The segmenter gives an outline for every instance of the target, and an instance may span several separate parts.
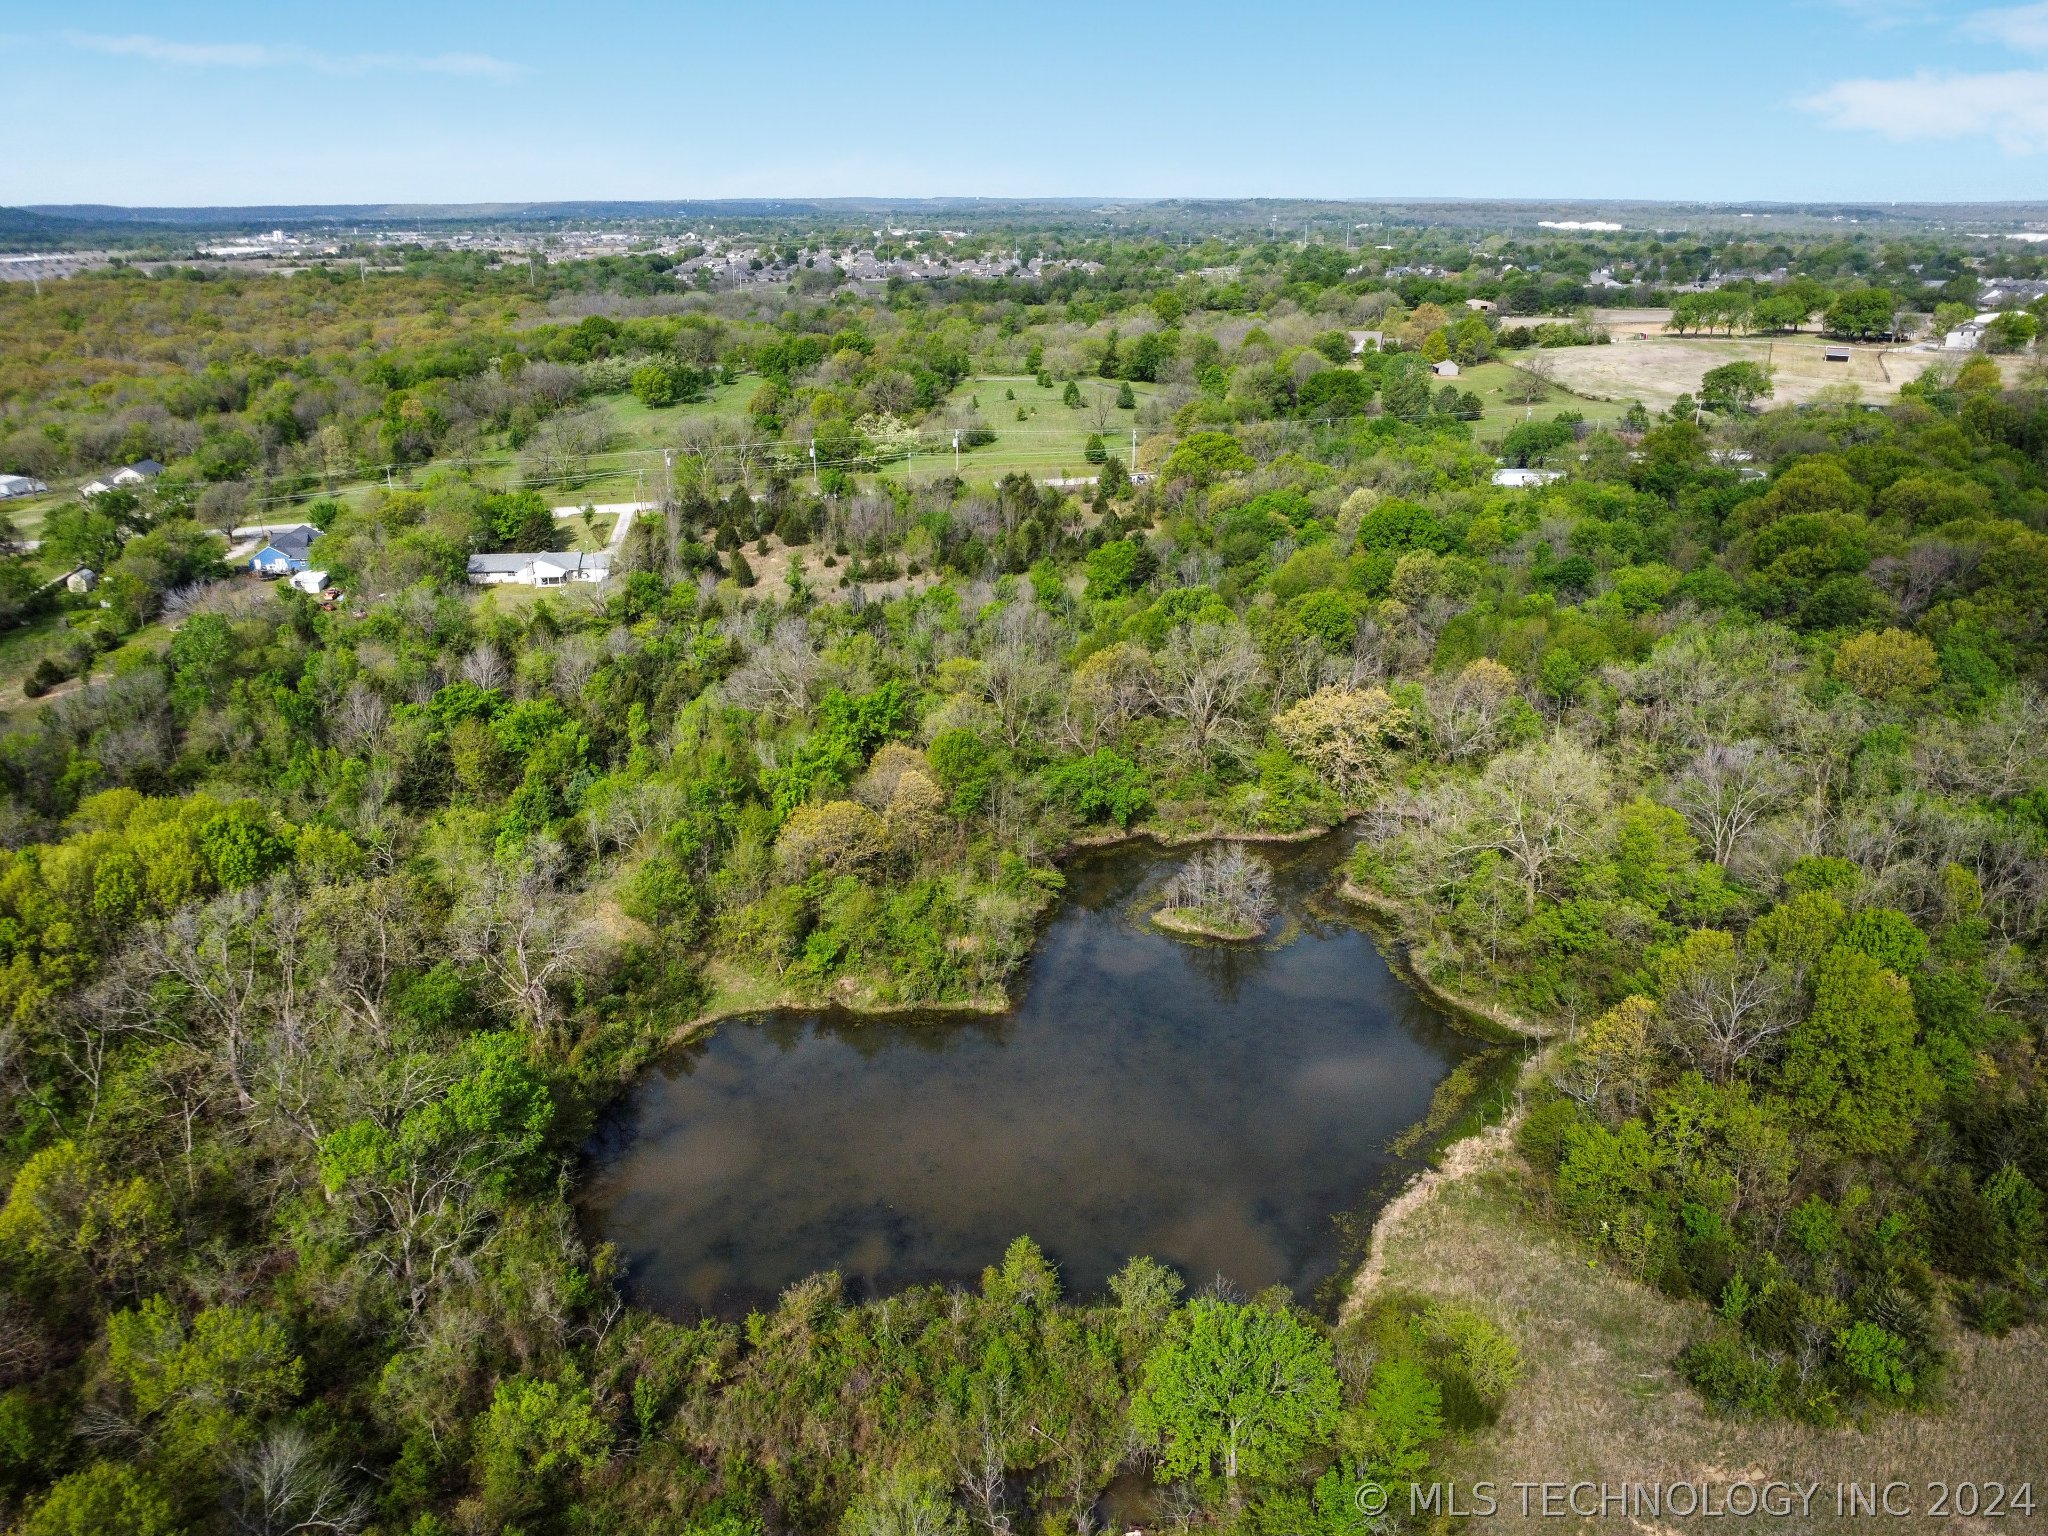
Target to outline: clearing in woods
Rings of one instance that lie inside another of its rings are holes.
[[[1525,1517],[1513,1485],[1588,1481],[1607,1485],[1752,1482],[1821,1483],[1808,1518],[1761,1522],[1805,1535],[1882,1528],[1889,1532],[1994,1530],[2005,1523],[1929,1517],[1929,1482],[2032,1483],[2036,1501],[2048,1493],[2041,1426],[2048,1418],[2042,1333],[2036,1327],[1997,1338],[1958,1331],[1944,1401],[1933,1413],[1881,1415],[1866,1425],[1822,1429],[1786,1420],[1714,1418],[1672,1368],[1675,1356],[1709,1321],[1703,1305],[1673,1301],[1598,1259],[1529,1209],[1528,1173],[1503,1133],[1452,1144],[1445,1177],[1417,1200],[1397,1201],[1384,1215],[1361,1286],[1368,1295],[1380,1287],[1463,1303],[1491,1315],[1517,1338],[1525,1370],[1496,1423],[1450,1445],[1424,1478],[1469,1487],[1477,1480],[1494,1482],[1499,1512],[1476,1525],[1497,1536],[1519,1531],[1669,1532],[1692,1522],[1631,1518],[1619,1511],[1564,1523],[1542,1518],[1538,1493]],[[1836,1485],[1908,1482],[1915,1515],[1877,1520],[1835,1515]]]

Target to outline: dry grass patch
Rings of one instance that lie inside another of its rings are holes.
[[[1698,1528],[1699,1520],[1549,1519],[1522,1514],[1511,1484],[1583,1480],[1613,1484],[1761,1480],[1824,1484],[1809,1521],[1757,1517],[1750,1527],[1805,1533],[1843,1531],[1991,1531],[2048,1521],[2048,1508],[2028,1519],[1836,1518],[1833,1491],[1837,1483],[1905,1481],[1917,1511],[1927,1508],[1929,1481],[2034,1482],[2037,1505],[2048,1500],[2048,1350],[2038,1329],[1993,1339],[1967,1334],[1956,1340],[1947,1401],[1937,1414],[1885,1416],[1864,1429],[1822,1430],[1782,1421],[1746,1422],[1712,1418],[1670,1364],[1707,1315],[1698,1304],[1675,1302],[1598,1263],[1528,1209],[1524,1169],[1501,1136],[1488,1136],[1457,1156],[1464,1176],[1441,1180],[1427,1197],[1390,1207],[1366,1280],[1474,1306],[1508,1327],[1521,1347],[1526,1370],[1496,1425],[1447,1450],[1434,1477],[1496,1483],[1500,1513],[1470,1528],[1502,1533],[1518,1529],[1644,1531]]]
[[[1794,404],[1811,399],[1827,387],[1853,383],[1873,404],[1891,400],[1899,388],[1939,359],[1939,354],[1855,345],[1849,363],[1827,363],[1820,338],[1678,338],[1652,334],[1649,340],[1618,339],[1612,345],[1553,349],[1542,354],[1553,366],[1557,383],[1577,393],[1613,400],[1639,399],[1651,410],[1665,409],[1682,393],[1696,395],[1704,372],[1732,361],[1750,361],[1771,366],[1777,389],[1768,404]]]

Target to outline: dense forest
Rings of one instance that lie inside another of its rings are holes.
[[[1981,357],[1933,368],[1884,408],[1726,399],[1592,424],[1566,411],[1481,442],[1465,398],[1425,364],[1567,343],[1462,304],[1521,277],[1391,279],[1343,252],[1267,244],[1203,253],[1108,243],[1047,283],[648,298],[621,265],[547,274],[423,254],[405,273],[249,279],[115,272],[0,296],[0,469],[56,477],[150,454],[171,468],[147,489],[64,501],[8,560],[7,620],[68,635],[67,691],[14,712],[0,741],[0,1169],[0,1501],[32,1536],[246,1532],[1085,1532],[1120,1473],[1158,1483],[1162,1521],[1270,1533],[1345,1532],[1511,1398],[1521,1361],[1497,1318],[1391,1293],[1338,1325],[1283,1291],[1248,1297],[1135,1256],[1102,1296],[1072,1296],[1025,1234],[973,1287],[860,1298],[820,1275],[744,1320],[660,1318],[634,1305],[573,1214],[580,1151],[601,1108],[687,1024],[742,997],[882,1005],[998,1003],[1063,886],[1057,857],[1077,840],[1278,836],[1359,820],[1348,890],[1394,913],[1422,981],[1549,1035],[1515,1122],[1535,1219],[1576,1231],[1590,1257],[1713,1310],[1678,1365],[1719,1410],[1832,1424],[1939,1408],[1950,1340],[2037,1321],[2048,1273],[2048,1092],[2040,960],[2048,868],[2048,381]],[[956,388],[983,373],[1148,385],[1141,464],[1105,450],[1091,485],[885,470],[893,434],[970,430]],[[511,602],[463,584],[467,557],[550,537],[549,490],[590,478],[612,398],[660,408],[736,387],[745,413],[683,427],[607,584]],[[341,604],[227,573],[217,532],[273,508],[317,523]],[[1810,245],[1796,327],[1878,287],[1893,254]],[[770,550],[824,552],[839,581],[754,579]],[[104,572],[89,599],[44,584],[74,560]],[[1557,465],[1548,484],[1494,486],[1502,460]]]

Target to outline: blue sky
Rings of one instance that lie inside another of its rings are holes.
[[[11,0],[0,11],[0,203],[194,204],[857,195],[1450,196],[1754,199],[2048,199],[2048,1],[2005,7],[1898,0],[1727,0],[1718,6],[1611,0],[1432,3],[970,3],[594,0],[575,6],[468,0],[355,0],[343,6]]]

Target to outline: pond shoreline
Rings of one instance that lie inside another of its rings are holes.
[[[1417,1172],[1380,1209],[1372,1223],[1362,1260],[1346,1281],[1336,1311],[1340,1323],[1362,1312],[1386,1274],[1389,1246],[1395,1233],[1462,1181],[1474,1178],[1514,1157],[1514,1137],[1525,1112],[1523,1089],[1556,1047],[1556,1030],[1531,1022],[1491,1001],[1455,992],[1422,972],[1412,961],[1413,910],[1407,905],[1359,884],[1346,871],[1336,886],[1340,897],[1387,923],[1410,984],[1445,1008],[1491,1031],[1501,1031],[1531,1046],[1515,1074],[1515,1103],[1499,1120],[1441,1138],[1432,1149],[1433,1164]]]
[[[998,1016],[1014,1012],[1020,1000],[1007,982],[999,994],[959,1001],[888,1003],[855,1000],[853,996],[809,995],[773,989],[743,997],[719,997],[672,1030],[664,1047],[671,1050],[723,1022],[778,1010],[815,1010],[882,1019],[914,1013]],[[1311,843],[1339,832],[1357,815],[1354,811],[1334,825],[1284,833],[1211,831],[1179,833],[1148,826],[1076,834],[1052,853],[1051,861],[1057,868],[1082,855],[1111,850],[1141,841],[1151,841],[1163,849],[1176,849],[1216,842],[1243,842],[1288,846]],[[1033,952],[1064,897],[1056,897],[1035,920],[1039,930],[1033,941]],[[1200,936],[1235,941],[1259,937],[1219,933],[1191,928],[1184,931]],[[767,987],[767,979],[741,970],[732,985],[748,982]],[[1029,959],[1012,976],[1028,972]]]
[[[1468,1020],[1414,984],[1397,946],[1331,897],[1353,842],[1343,825],[1276,837],[1275,876],[1291,916],[1280,945],[1258,945],[1257,936],[1234,933],[1214,944],[1173,945],[1176,914],[1156,912],[1157,889],[1178,865],[1173,849],[1191,842],[1234,840],[1161,837],[1149,829],[1128,831],[1061,850],[1068,888],[1046,906],[1028,960],[1013,973],[1005,995],[943,1006],[864,1003],[858,995],[787,997],[766,979],[715,963],[709,978],[718,990],[716,1000],[676,1033],[689,1076],[708,1069],[707,1089],[665,1088],[642,1073],[629,1091],[652,1110],[656,1137],[719,1136],[725,1126],[744,1123],[758,1131],[757,1112],[789,1121],[771,1140],[788,1155],[807,1142],[818,1115],[842,1122],[829,1138],[833,1147],[867,1147],[871,1139],[853,1129],[859,1116],[886,1115],[870,1126],[895,1125],[894,1083],[923,1082],[939,1052],[996,1050],[1028,1053],[999,1058],[1015,1078],[985,1103],[971,1103],[961,1123],[970,1139],[1022,1112],[1031,1123],[1068,1114],[1102,1090],[1112,1096],[1087,1123],[1117,1127],[1099,1159],[1088,1147],[1088,1135],[1050,1137],[1043,1152],[1025,1151],[1018,1165],[1028,1170],[1077,1156],[1072,1198],[1036,1195],[1044,1211],[1096,1211],[1067,1232],[1091,1246],[1068,1250],[1091,1286],[1113,1271],[1096,1262],[1110,1243],[1204,1269],[1222,1266],[1235,1275],[1233,1252],[1252,1261],[1245,1278],[1261,1285],[1291,1275],[1305,1303],[1331,1315],[1365,1252],[1364,1237],[1384,1200],[1408,1182],[1428,1148],[1454,1120],[1462,1126],[1482,1098],[1490,1115],[1497,1075],[1490,1071],[1480,1093],[1462,1092],[1448,1115],[1438,1115],[1446,1070],[1486,1047]],[[704,1223],[713,1206],[674,1205],[675,1198],[719,1201],[717,1221],[746,1188],[794,1209],[817,1192],[793,1196],[778,1176],[757,1187],[752,1173],[695,1153],[674,1167],[685,1168],[728,1168],[703,1179],[667,1173],[631,1174],[606,1188],[603,1170],[622,1166],[593,1145],[595,1193],[588,1212],[616,1209],[620,1190],[641,1203],[622,1231],[659,1232],[669,1222],[681,1236],[669,1240],[688,1266],[705,1250],[731,1256]],[[886,1288],[932,1248],[873,1246],[885,1228],[902,1241],[930,1212],[890,1179],[903,1171],[891,1165],[854,1176],[837,1153],[829,1163],[839,1174],[838,1205],[789,1220],[789,1230],[809,1233],[840,1219],[869,1243],[851,1276]],[[1132,1156],[1132,1145],[1179,1146],[1189,1124],[1291,1127],[1281,1140],[1303,1143],[1277,1161],[1269,1130],[1208,1175],[1201,1158]],[[791,1086],[812,1070],[801,1056],[758,1079],[755,1071],[785,1061],[786,1053],[813,1039],[840,1044],[800,1046],[812,1061],[849,1047],[860,1059],[910,1046],[883,1077],[859,1076],[873,1086],[843,1091],[844,1069],[809,1079],[816,1102],[790,1098]],[[1022,1221],[1005,1229],[1063,1242],[1070,1238],[1027,1203],[1013,1208],[1000,1195],[950,1231],[974,1234],[976,1223]],[[1196,1067],[1196,1093],[1213,1095],[1212,1107],[1190,1118],[1181,1077],[1187,1062],[1220,1060],[1250,1050],[1244,1065],[1215,1080]],[[1339,1084],[1371,1082],[1398,1061],[1400,1075],[1366,1104],[1353,1103]],[[1119,1236],[1126,1200],[1179,1227],[1137,1224]],[[1263,1234],[1269,1199],[1294,1203],[1294,1214],[1268,1238]],[[739,1117],[717,1107],[735,1092],[773,1095]],[[1164,1231],[1205,1233],[1193,1247],[1158,1246]],[[620,1149],[635,1142],[638,1108],[620,1118]],[[1233,1251],[1205,1250],[1206,1233],[1232,1231]],[[830,1267],[840,1262],[828,1247],[801,1260]],[[654,1264],[660,1238],[642,1237],[638,1251]],[[647,1169],[665,1154],[659,1139],[649,1142]],[[1195,920],[1189,938],[1207,941],[1209,924]],[[1156,1166],[1181,1170],[1163,1181],[1144,1171]],[[744,1020],[738,1031],[713,1031],[717,1022]],[[1339,1231],[1332,1233],[1317,1209],[1336,1217]],[[742,1240],[741,1252],[761,1253],[751,1236]],[[1288,1254],[1277,1271],[1269,1266],[1276,1254]],[[941,1253],[952,1235],[941,1223]],[[1417,1049],[1430,1053],[1426,1076]],[[1106,1071],[1083,1068],[1098,1057]],[[1256,1046],[1272,1031],[1271,1049]],[[900,1144],[893,1133],[877,1146]],[[764,1054],[763,1039],[780,1042]],[[1165,959],[1177,949],[1188,959]],[[773,1255],[759,1273],[769,1276]]]
[[[1163,930],[1181,936],[1235,943],[1253,942],[1263,937],[1267,929],[1233,928],[1211,922],[1189,909],[1163,908],[1151,914],[1151,922]]]

